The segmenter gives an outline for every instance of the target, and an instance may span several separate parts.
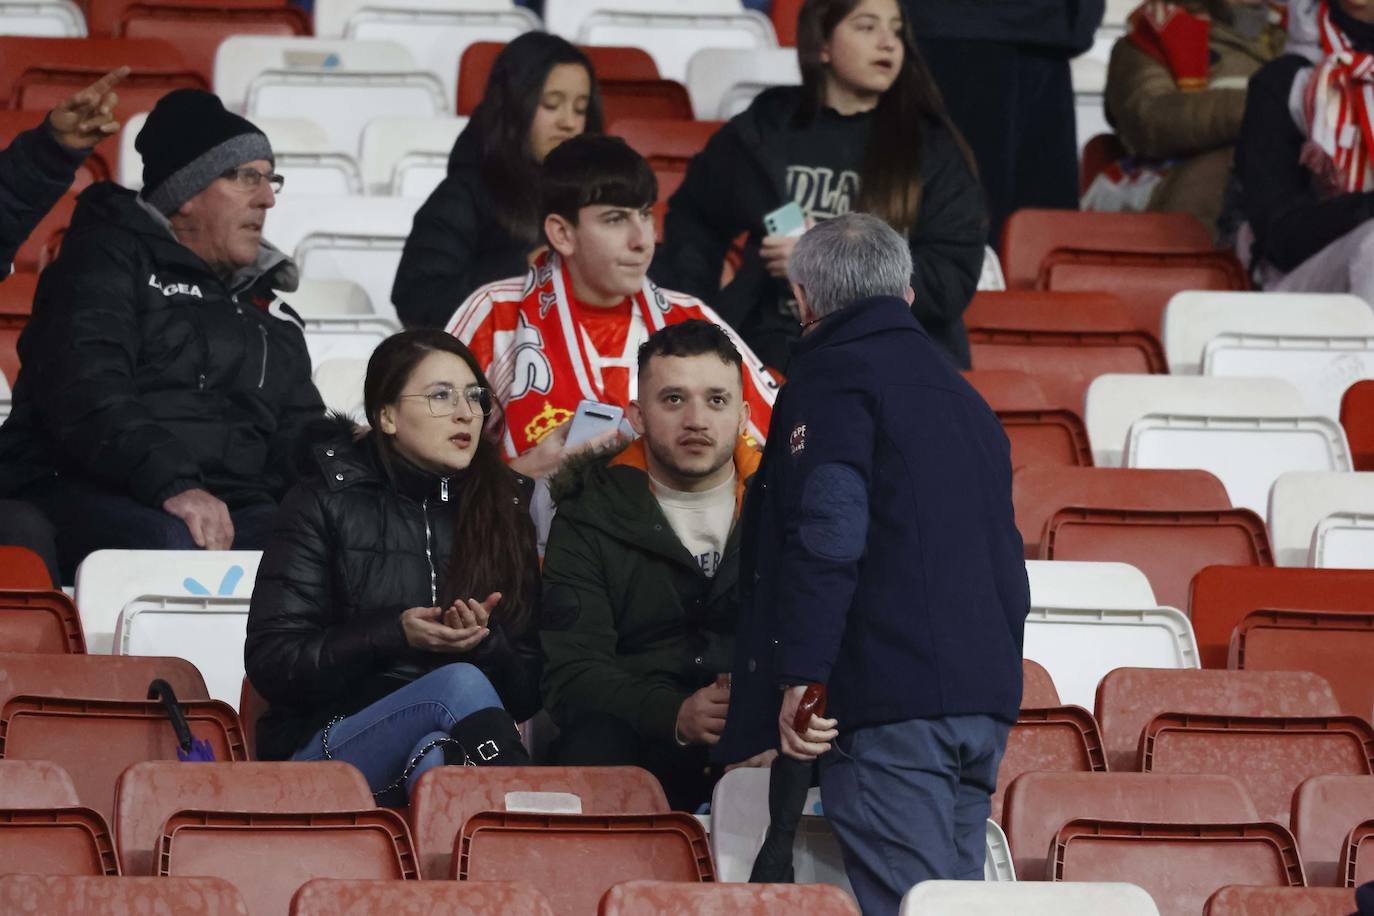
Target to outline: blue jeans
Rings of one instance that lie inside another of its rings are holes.
[[[330,729],[329,750],[332,758],[350,763],[361,771],[375,794],[397,780],[413,757],[437,739],[448,737],[456,722],[482,709],[502,706],[501,699],[479,668],[467,663],[452,663],[430,672],[350,716],[343,718]],[[399,788],[377,798],[383,804],[402,804],[423,772],[444,763],[443,746],[436,746],[423,755],[405,780],[404,791]],[[306,761],[324,759],[323,728],[292,756],[291,760]]]
[[[966,715],[913,720],[858,729],[840,736],[820,761],[820,784],[825,815],[840,841],[847,873],[864,916],[896,916],[903,895],[919,882],[930,879],[982,880],[985,856],[985,826],[1010,725],[986,715]]]

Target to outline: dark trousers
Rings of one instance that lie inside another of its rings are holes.
[[[573,728],[561,730],[551,749],[554,764],[565,766],[639,766],[653,774],[661,783],[673,810],[693,812],[710,800],[714,780],[708,771],[708,749],[698,745],[680,747],[675,742],[653,741],[642,738],[630,724],[610,715],[592,715],[581,719]]]
[[[1068,56],[1061,50],[1035,48],[997,42],[942,38],[920,40],[920,49],[943,94],[950,116],[972,148],[987,196],[990,220],[990,241],[996,248],[1005,219],[1019,207],[1078,209],[1078,165],[1074,103]]]
[[[41,511],[31,503],[21,500],[0,500],[0,545],[25,547],[35,552],[44,562],[53,583],[60,584],[61,578],[58,561],[55,527]]]
[[[63,583],[73,584],[76,566],[91,552],[101,549],[197,549],[186,523],[161,509],[145,505],[124,494],[80,479],[64,478],[24,490],[23,498],[37,506],[49,519],[57,532],[57,557]],[[230,512],[235,531],[233,549],[262,549],[276,515],[277,505],[263,502]]]
[[[985,856],[985,824],[1010,726],[989,716],[969,715],[914,720],[861,728],[842,735],[820,760],[820,784],[825,815],[840,842],[849,879],[865,916],[896,916],[902,898],[916,883],[930,879],[982,880]]]

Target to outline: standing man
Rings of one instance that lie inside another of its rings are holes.
[[[910,249],[898,234],[874,216],[853,213],[818,224],[797,243],[788,270],[805,329],[775,408],[773,431],[741,522],[742,604],[730,711],[715,761],[730,764],[775,746],[799,761],[819,758],[824,809],[841,843],[850,880],[866,916],[896,914],[901,897],[918,881],[935,878],[982,878],[985,824],[1003,750],[1020,703],[1022,638],[1030,595],[1012,508],[1009,444],[995,416],[910,314]],[[827,685],[831,720],[814,716],[803,734],[791,727],[806,684]]]

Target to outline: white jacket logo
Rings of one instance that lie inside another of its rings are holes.
[[[198,298],[204,298],[197,284],[175,283],[168,283],[164,285],[160,283],[154,274],[150,274],[148,281],[149,286],[158,289],[166,298],[175,295],[188,295]]]

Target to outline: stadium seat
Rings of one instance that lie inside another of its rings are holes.
[[[158,39],[87,38],[81,39],[0,37],[0,107],[45,111],[110,70],[122,65],[130,66],[131,72],[118,87],[120,117],[139,111],[148,111],[163,93],[179,87],[209,88],[174,44]]]
[[[1351,386],[1345,393],[1341,401],[1340,421],[1346,432],[1352,453],[1355,469],[1374,471],[1374,381],[1360,381]]]
[[[367,360],[377,345],[402,328],[395,320],[378,316],[357,318],[342,316],[307,319],[305,335],[313,366],[319,367],[329,362],[343,359],[358,360]]]
[[[1027,560],[1026,567],[1033,607],[1046,607],[1096,609],[1151,609],[1159,606],[1149,581],[1139,569],[1124,563]]]
[[[404,72],[416,70],[414,59],[404,47],[390,41],[360,41],[306,37],[241,36],[222,43],[215,57],[214,90],[230,111],[245,112],[250,93],[263,73],[281,74],[297,71],[309,74],[326,69],[336,72]],[[317,119],[318,111],[303,105],[286,116],[299,117],[302,111],[309,111],[312,121]]]
[[[1348,837],[1360,824],[1374,818],[1374,776],[1324,775],[1310,778],[1301,783],[1293,795],[1292,828],[1302,853],[1304,866],[1309,885],[1320,886],[1343,886],[1347,877],[1339,868]]]
[[[211,697],[233,705],[237,702],[244,673],[243,651],[250,602],[247,597],[195,597],[146,594],[128,601],[120,614],[114,636],[114,654],[126,656],[180,656],[195,665],[204,678]]]
[[[611,887],[601,899],[597,916],[715,916],[724,912],[744,916],[768,916],[784,912],[805,913],[809,916],[859,916],[859,911],[852,897],[836,887],[825,885],[787,884],[730,884],[724,883],[692,884],[651,881],[633,881]]]
[[[1329,515],[1318,522],[1314,535],[1308,565],[1319,568],[1341,568],[1374,569],[1374,514],[1340,512]]]
[[[1063,703],[1091,708],[1099,681],[1111,670],[1122,667],[1195,668],[1198,664],[1196,643],[1187,617],[1172,607],[1143,608],[1126,610],[1103,608],[1075,609],[1041,607],[1034,602],[1025,624],[1024,655],[1042,664],[1051,675]]]
[[[1259,610],[1246,615],[1233,633],[1228,658],[1229,668],[1262,671],[1310,671],[1326,679],[1335,693],[1343,714],[1374,720],[1374,681],[1369,674],[1369,661],[1374,655],[1374,613]]]
[[[1150,894],[1164,916],[1190,916],[1200,912],[1208,896],[1227,884],[1251,884],[1304,886],[1303,874],[1292,835],[1283,827],[1273,823],[1165,825],[1141,822],[1076,819],[1063,826],[1056,835],[1049,868],[1055,881],[1126,881],[1140,885]]]
[[[3,0],[0,4],[0,35],[60,38],[84,38],[87,33],[86,21],[80,7],[68,0]]]
[[[543,13],[546,30],[572,41],[577,37],[584,20],[596,11],[607,10],[641,12],[673,12],[682,8],[682,3],[677,0],[546,0]],[[693,0],[692,8],[703,13],[738,13],[742,7],[740,0]]]
[[[76,194],[69,192],[61,197],[58,201],[38,222],[32,231],[16,252],[13,264],[15,271],[25,271],[35,276],[46,264],[44,251],[52,242],[54,236],[68,227],[76,204]],[[0,340],[13,333],[13,340],[17,342],[18,331],[26,324],[32,303],[32,289],[28,293],[29,308],[23,312],[7,312],[0,317],[4,319],[0,326]],[[17,379],[18,358],[15,354],[13,366],[3,366],[6,375],[13,379]],[[25,290],[15,289],[16,297],[24,295]],[[23,300],[19,299],[18,304],[22,306]]]
[[[591,913],[607,889],[630,880],[709,882],[715,879],[706,832],[696,817],[683,813],[590,815],[521,813],[488,811],[469,816],[454,847],[452,875],[462,880],[526,880],[547,897],[555,913]]]
[[[0,760],[0,809],[20,809],[29,807],[48,808],[78,807],[80,803],[75,787],[69,774],[61,767],[49,761],[35,760]]]
[[[554,916],[554,912],[542,894],[525,882],[469,882],[457,886],[452,881],[361,880],[323,878],[310,881],[301,886],[291,901],[290,916],[337,916],[341,914],[445,914],[449,916]]]
[[[80,612],[89,652],[103,654],[114,652],[114,635],[120,614],[128,602],[145,595],[211,597],[246,597],[251,593],[261,555],[261,551],[147,550],[101,550],[88,555],[76,569],[74,600]]]
[[[1087,431],[1078,411],[1054,401],[1034,378],[1027,373],[1009,370],[965,371],[964,376],[993,409],[1010,441],[1013,467],[1044,465],[1059,466],[1090,466],[1093,462]]]
[[[83,5],[87,11],[88,26],[93,37],[111,38],[120,36],[119,27],[129,8],[150,3],[157,6],[176,5],[185,8],[206,7],[225,10],[236,9],[261,9],[287,6],[285,0],[215,0],[211,3],[198,3],[193,0],[182,0],[176,4],[171,0],[84,0]]]
[[[1300,783],[1311,776],[1329,774],[1374,775],[1374,728],[1362,718],[1334,716],[1288,717],[1241,716],[1221,714],[1205,715],[1173,712],[1156,715],[1142,732],[1140,761],[1143,773],[1219,773],[1233,776],[1244,786],[1263,820],[1288,825],[1293,794]]]
[[[1189,611],[1199,643],[1204,668],[1226,668],[1231,632],[1251,612],[1263,609],[1286,609],[1306,611],[1369,611],[1374,605],[1374,571],[1271,568],[1210,567],[1199,571],[1190,588]]]
[[[157,875],[220,877],[235,885],[252,913],[285,913],[296,890],[312,878],[387,879],[418,879],[413,846],[403,818],[391,810],[374,809],[343,812],[299,813],[238,813],[185,810],[171,816],[161,830]]]
[[[241,688],[238,709],[250,760],[258,759],[256,736],[258,721],[269,708],[269,704],[256,690],[245,675]]]
[[[1052,678],[1042,665],[1030,659],[1023,659],[1023,691],[1021,705],[1021,709],[1032,709],[1059,706],[1061,702]]]
[[[1107,673],[1097,689],[1094,711],[1102,732],[1109,766],[1115,772],[1138,770],[1142,732],[1156,716],[1166,713],[1192,713],[1218,716],[1317,717],[1340,715],[1340,708],[1330,685],[1317,675],[1306,671],[1267,671],[1165,670],[1145,668],[1121,668]]]
[[[426,772],[417,782],[411,797],[409,819],[420,857],[420,869],[424,877],[433,879],[451,877],[455,842],[468,819],[480,811],[554,811],[592,815],[629,814],[662,814],[670,810],[661,786],[651,774],[637,767],[520,767],[465,768],[443,767]]]
[[[265,813],[280,812],[328,813],[361,810],[374,806],[373,796],[362,773],[348,763],[327,760],[311,762],[231,762],[189,766],[173,760],[136,763],[122,773],[115,786],[114,826],[124,875],[155,875],[163,824],[180,810]]]
[[[713,13],[700,10],[695,2],[690,7],[679,4],[672,12],[624,12],[599,9],[584,18],[578,30],[577,42],[581,44],[640,47],[651,54],[662,77],[684,83],[688,80],[689,62],[693,55],[703,49],[738,49],[754,54],[778,47],[771,23],[762,13],[743,9],[733,13]]]
[[[343,412],[361,423],[364,413],[364,382],[366,373],[367,359],[337,357],[325,360],[317,365],[313,374],[313,380],[327,408],[332,411]]]
[[[1258,820],[1256,809],[1240,783],[1226,775],[1177,776],[1169,774],[1033,772],[1020,775],[1007,789],[1003,819],[1020,881],[1054,880],[1047,870],[1046,855],[1057,832],[1066,822],[1079,817],[1168,824],[1204,822],[1221,823],[1250,823]]]
[[[599,80],[604,116],[607,123],[628,119],[668,119],[693,120],[693,115],[690,99],[685,86],[676,81],[665,79],[627,80]]]
[[[85,654],[86,648],[80,618],[75,605],[61,590],[40,590],[0,589],[0,652],[24,652],[70,654]]]
[[[992,884],[961,881],[928,880],[917,884],[903,899],[899,916],[1004,916],[1010,912],[1023,916],[1098,916],[1109,913],[1113,916],[1159,916],[1159,912],[1149,894],[1137,885],[1121,883],[1062,883],[1054,884],[1031,882]]]
[[[748,880],[770,822],[768,798],[772,770],[757,768],[739,768],[726,774],[717,782],[712,795],[711,848],[719,882],[744,882]],[[819,789],[813,787],[808,794],[794,845],[793,859],[797,882],[831,884],[850,890],[838,841],[821,812]]]
[[[324,38],[349,38],[350,25],[362,12],[387,11],[399,9],[417,12],[429,10],[459,10],[476,14],[506,12],[514,6],[512,0],[465,0],[459,5],[446,3],[430,4],[418,3],[413,0],[324,0],[315,4],[313,12],[315,34]],[[521,8],[532,28],[538,28],[538,17]]]
[[[13,384],[17,381],[20,365],[17,347],[18,339],[29,320],[37,281],[37,267],[10,275],[9,279],[0,284],[0,383],[4,389],[0,393],[8,405]],[[38,231],[50,234],[53,230],[52,222],[70,216],[71,206],[66,204],[69,198],[64,198],[58,206],[63,208],[64,214],[50,215],[53,219],[40,221]],[[34,259],[42,246],[36,246],[24,255]]]
[[[658,196],[653,208],[657,238],[663,240],[663,226],[669,199],[681,185],[691,159],[704,148],[711,137],[720,128],[722,121],[694,121],[669,118],[665,119],[622,119],[610,126],[609,133],[621,137],[648,161],[658,182]]]
[[[1185,608],[1190,580],[1204,566],[1220,564],[1247,565],[1272,565],[1272,557],[1264,522],[1247,509],[1199,510],[1129,510],[1098,508],[1063,508],[1055,512],[1045,524],[1040,547],[1042,560],[1117,561],[1135,565],[1149,578],[1156,596],[1165,607]]]
[[[370,317],[376,314],[369,297],[363,288],[350,280],[324,279],[300,279],[297,289],[292,291],[278,290],[274,291],[300,315],[307,320],[319,317]]]
[[[194,666],[179,657],[122,657],[103,655],[12,653],[0,653],[0,707],[17,695],[141,701],[146,698],[149,683],[154,679],[166,680],[182,702],[209,699],[203,679]]]
[[[660,74],[651,56],[645,50],[635,47],[603,47],[588,46],[579,48],[591,62],[599,83],[612,82],[624,80],[637,81],[660,79]],[[457,115],[470,116],[484,95],[491,69],[504,44],[497,42],[476,42],[466,48],[459,63],[457,95]],[[613,123],[611,118],[603,118],[605,125]]]
[[[1338,868],[1344,879],[1346,887],[1357,887],[1374,881],[1374,819],[1369,819],[1353,830],[1345,845]]]
[[[794,48],[796,44],[797,23],[799,14],[803,4],[803,0],[773,0],[769,5],[769,14],[780,46]]]
[[[1266,887],[1243,885],[1232,885],[1220,889],[1209,898],[1202,916],[1309,916],[1349,916],[1355,904],[1352,891],[1313,887]]]
[[[46,120],[47,112],[43,111],[13,110],[0,110],[0,148],[8,147],[17,134],[42,124]],[[108,164],[101,152],[93,151],[78,168],[70,192],[78,194],[91,184],[109,178],[111,173]],[[11,277],[3,282],[7,286],[17,278]],[[64,4],[68,0],[61,0]]]
[[[1023,702],[1017,723],[1010,730],[997,775],[997,788],[992,797],[990,818],[1001,823],[1006,787],[1020,774],[1035,771],[1078,772],[1106,772],[1108,767],[1098,726],[1090,712],[1078,706],[1054,706],[1046,708],[1027,708]]]
[[[746,109],[758,93],[771,86],[801,85],[801,73],[795,48],[731,48],[710,46],[696,51],[688,60],[685,79],[697,118],[701,120],[728,120]]]
[[[1013,503],[1027,558],[1038,557],[1042,534],[1047,522],[1061,508],[1074,507],[1131,510],[1223,510],[1232,508],[1224,487],[1214,475],[1206,471],[1038,466],[1018,468],[1013,475]]]
[[[311,20],[301,8],[287,4],[268,4],[252,7],[199,7],[167,2],[132,5],[123,12],[117,34],[125,38],[166,40],[177,47],[188,64],[210,85],[214,77],[214,62],[219,45],[227,38],[237,35],[278,36],[309,36]]]
[[[404,118],[398,117],[382,117],[368,122],[362,134],[360,161],[365,189],[368,194],[418,198],[427,198],[447,174],[449,156],[456,141],[468,122],[467,117]]]
[[[985,253],[982,267],[976,287],[976,291],[995,292],[1006,292],[1006,285],[1000,262],[996,252],[991,246],[985,246]]]
[[[0,808],[0,874],[38,873],[68,875],[115,876],[120,873],[113,839],[104,819],[96,811],[81,807],[51,807],[26,806],[17,808]]]
[[[38,905],[46,916],[129,916],[134,913],[175,913],[179,916],[249,916],[244,902],[232,884],[213,878],[120,878],[44,875],[12,875],[0,877],[0,910],[10,912],[33,911]]]
[[[1307,412],[1335,420],[1339,417],[1341,398],[1351,381],[1374,378],[1374,333],[1363,336],[1330,336],[1266,335],[1226,333],[1213,337],[1204,351],[1203,374],[1218,377],[1265,375],[1285,379],[1293,383],[1303,394]]]
[[[1080,197],[1086,195],[1096,178],[1109,168],[1127,156],[1128,152],[1116,134],[1104,132],[1091,136],[1082,147],[1080,158]]]
[[[1309,566],[1309,556],[1318,524],[1328,516],[1338,513],[1362,514],[1374,513],[1374,473],[1294,471],[1280,475],[1275,481],[1271,490],[1268,509],[1269,529],[1278,566]]]

